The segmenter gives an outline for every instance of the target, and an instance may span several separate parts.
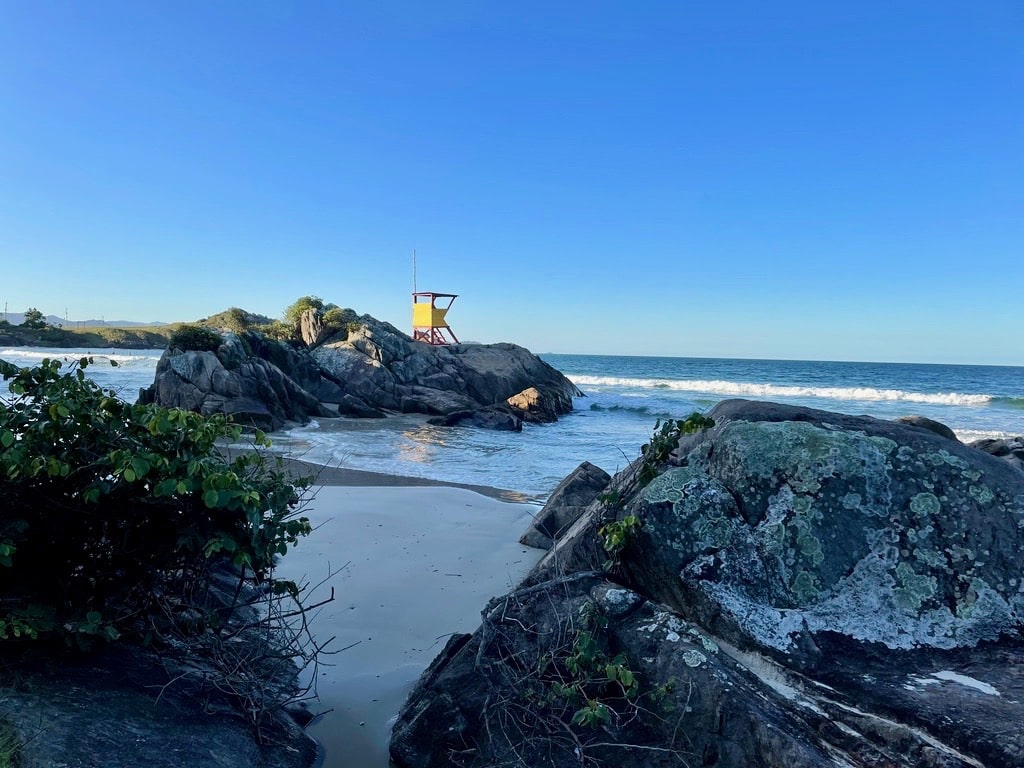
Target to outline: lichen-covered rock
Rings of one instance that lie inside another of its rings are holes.
[[[590,758],[621,766],[671,764],[673,759],[725,768],[744,766],[1024,766],[1024,731],[1011,725],[1024,722],[1024,477],[1015,467],[926,427],[750,401],[725,401],[712,410],[713,428],[681,439],[674,450],[652,449],[618,475],[561,537],[517,590],[485,613],[483,626],[452,660],[433,669],[422,690],[448,694],[466,718],[458,737],[465,766],[485,766],[517,758],[567,768]],[[583,663],[596,656],[606,682],[580,690],[572,723],[555,706]],[[647,691],[666,696],[678,714],[666,718],[654,708],[631,709]],[[632,698],[621,699],[623,679],[641,681]],[[606,560],[618,585],[596,575]],[[394,735],[402,739],[403,712]],[[550,728],[522,728],[547,721]],[[548,688],[534,687],[538,674]],[[597,724],[599,737],[583,726]]]
[[[718,426],[680,446],[671,466],[636,497],[631,508],[644,522],[643,543],[667,571],[675,572],[689,596],[685,606],[723,632],[727,623],[744,640],[785,652],[795,653],[800,635],[831,633],[896,649],[974,647],[981,641],[1017,634],[1024,621],[1021,565],[1024,548],[1024,484],[1009,468],[972,449],[931,433],[865,417],[850,417],[762,403],[728,401],[711,412]]]
[[[401,768],[440,768],[444,766],[542,765],[553,766],[606,765],[627,768],[699,764],[721,768],[822,768],[826,766],[911,768],[976,768],[980,765],[1020,765],[1024,736],[1002,727],[1020,716],[1024,677],[1005,653],[980,651],[970,675],[955,671],[957,659],[929,656],[899,665],[868,660],[855,670],[841,669],[822,683],[757,653],[730,647],[693,622],[600,574],[583,572],[523,587],[493,601],[484,612],[482,627],[471,637],[452,639],[414,688],[396,723],[391,744],[391,758]],[[871,712],[883,696],[889,703],[882,716]],[[599,712],[594,725],[585,725],[586,712]],[[985,681],[998,678],[998,688]]]

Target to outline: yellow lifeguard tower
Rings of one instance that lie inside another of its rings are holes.
[[[413,339],[433,345],[446,345],[454,343],[460,343],[448,324],[446,320],[446,314],[458,295],[432,292],[413,292]],[[444,299],[448,300],[446,305],[439,307],[436,302]]]

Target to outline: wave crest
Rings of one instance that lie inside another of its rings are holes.
[[[799,398],[815,398],[849,401],[895,401],[943,405],[968,406],[984,406],[994,401],[992,396],[983,394],[947,393],[924,393],[869,387],[830,387],[796,386],[714,380],[681,380],[611,377],[568,374],[569,378],[577,385],[628,387],[646,389],[665,389],[684,392],[711,393],[728,396],[766,398],[778,397]]]

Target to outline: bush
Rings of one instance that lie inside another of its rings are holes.
[[[344,331],[346,338],[361,327],[361,323],[359,323],[357,314],[351,309],[334,306],[324,312],[322,319],[326,333],[325,338],[335,337]]]
[[[58,361],[44,360],[39,367],[20,369],[0,359],[0,372],[12,395],[0,400],[0,572],[0,641],[52,637],[86,648],[94,639],[112,640],[126,634],[144,644],[156,643],[186,613],[193,615],[209,589],[212,565],[226,559],[237,571],[239,583],[265,584],[272,593],[298,595],[295,583],[273,579],[274,559],[311,531],[308,520],[300,515],[302,490],[311,480],[290,478],[253,451],[229,460],[216,448],[221,440],[238,441],[242,432],[222,415],[209,417],[157,405],[128,405],[84,376],[90,358],[84,358],[62,375]],[[267,439],[257,431],[255,443],[267,446]]]
[[[311,309],[319,311],[324,311],[335,306],[332,304],[325,304],[321,298],[316,296],[305,296],[299,298],[284,310],[283,320],[286,325],[293,328],[297,333],[301,316],[306,310]]]
[[[168,342],[169,348],[175,348],[185,351],[216,351],[224,341],[223,336],[215,330],[197,325],[183,325],[172,333]]]
[[[24,318],[22,323],[22,327],[32,329],[44,329],[47,325],[44,314],[36,308],[28,308],[24,314]]]

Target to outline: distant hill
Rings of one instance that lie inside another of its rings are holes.
[[[99,320],[95,319],[81,320],[66,320],[62,317],[51,315],[47,315],[44,320],[49,324],[55,326],[65,326],[69,328],[86,327],[101,327],[105,326],[121,328],[147,326],[163,326],[169,324],[161,321],[146,322],[121,320]],[[5,317],[10,324],[17,326],[24,322],[24,313],[8,312]]]

